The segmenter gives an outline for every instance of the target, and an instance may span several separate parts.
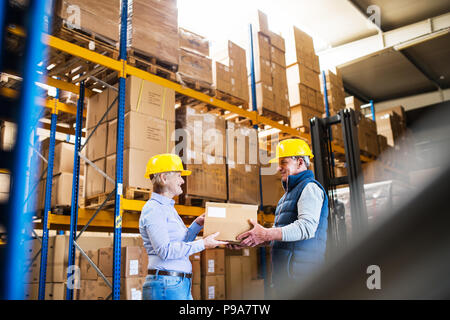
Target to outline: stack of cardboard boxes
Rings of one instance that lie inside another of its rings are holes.
[[[233,203],[259,204],[259,176],[258,153],[258,148],[257,133],[254,128],[228,121],[227,122],[227,162],[228,200]]]
[[[362,115],[358,125],[358,138],[359,142],[360,150],[368,153],[374,156],[378,156],[379,152],[377,132],[376,122]]]
[[[256,93],[257,108],[260,114],[266,114],[275,113],[289,119],[289,99],[287,83],[286,68],[286,63],[285,50],[286,52],[285,40],[279,35],[269,30],[268,25],[267,16],[258,10],[259,30],[255,30],[254,41],[256,51],[255,58],[255,71]]]
[[[123,162],[123,188],[139,188],[151,190],[151,181],[144,177],[146,165],[149,159],[156,154],[173,152],[174,143],[171,138],[175,128],[175,94],[173,90],[158,85],[130,75],[126,84],[124,141]],[[115,170],[117,141],[117,105],[114,105],[106,117],[107,121],[103,121],[98,127],[86,146],[87,158],[110,177],[115,179]],[[110,88],[90,98],[88,103],[87,122],[87,134],[89,135],[117,96],[117,91]],[[106,179],[92,167],[88,165],[86,172],[86,197],[112,191],[114,187],[113,183]]]
[[[340,69],[336,69],[336,73],[333,73],[330,69],[325,72],[326,81],[327,95],[329,110],[330,115],[334,115],[340,110],[346,107],[345,97],[345,93],[343,83],[342,76],[339,70]],[[320,89],[324,95],[324,88],[323,77],[320,77]]]
[[[186,177],[184,187],[183,197],[190,196],[220,200],[227,200],[226,167],[226,137],[225,120],[213,114],[202,112],[200,106],[182,106],[176,109],[177,145],[176,153],[182,157],[186,169],[192,171],[191,175]]]
[[[120,29],[120,0],[105,0],[93,2],[84,0],[58,0],[55,4],[55,15],[65,21],[70,28],[80,29],[84,31],[92,32],[97,36],[103,37],[107,39],[115,42],[119,41]],[[73,8],[75,5],[79,10],[79,15],[75,22],[79,22],[79,25],[74,25],[73,16]],[[98,17],[101,16],[101,23],[99,23]]]
[[[198,81],[204,85],[209,87],[212,83],[212,61],[209,57],[209,41],[204,37],[182,28],[179,28],[179,40],[180,48],[179,67],[178,72],[185,78],[191,80]]]
[[[0,203],[4,203],[8,201],[9,197],[10,189],[10,176],[8,173],[0,172]]]
[[[122,293],[121,300],[140,300],[142,296],[142,285],[146,277],[148,259],[140,237],[122,237],[121,264]],[[69,236],[65,235],[49,236],[46,283],[46,300],[61,300],[65,298],[67,279],[68,249]],[[102,300],[107,298],[112,291],[85,258],[77,250],[75,261],[76,268],[79,272],[79,279],[74,279],[74,299],[81,300]],[[112,278],[112,247],[113,239],[109,236],[89,236],[83,235],[77,242],[91,259],[111,282]],[[26,271],[26,299],[33,300],[37,299],[39,283],[40,259],[40,240],[31,240],[26,243],[28,259],[26,266],[31,265]],[[36,255],[36,259],[32,260]]]
[[[321,92],[319,77],[320,69],[318,56],[315,54],[313,40],[309,35],[294,26],[293,31],[288,43],[292,46],[288,49],[289,54],[287,55],[289,66],[288,64],[287,73],[289,93],[289,100],[291,109],[291,127],[296,128],[300,127],[309,128],[309,120],[314,117],[322,117],[324,110],[324,101]]]
[[[72,143],[64,142],[56,142],[54,151],[53,174],[52,185],[51,204],[51,208],[62,207],[67,207],[71,206],[72,200],[73,167],[74,161],[74,146]],[[38,201],[38,209],[43,210],[45,206],[45,200],[46,180],[47,172],[45,171],[42,179],[39,184]],[[80,166],[79,194],[79,198],[83,198],[84,186],[84,166]],[[42,156],[47,160],[49,155],[49,137],[41,143]],[[38,171],[46,169],[42,161]]]
[[[249,91],[247,75],[246,51],[241,47],[230,41],[228,41],[228,45],[226,50],[220,50],[213,55],[216,61],[213,66],[214,82],[215,88],[219,91],[237,98],[247,104],[249,100]]]
[[[156,59],[160,63],[165,64],[169,67],[178,67],[179,57],[178,15],[177,0],[167,0],[163,1],[155,0],[133,0],[131,22],[132,34],[130,38],[130,46],[134,51]]]
[[[400,141],[406,130],[406,126],[405,113],[403,107],[399,106],[399,107],[389,109],[378,112],[376,112],[376,117],[377,129],[379,134],[384,136],[387,140],[387,144],[392,147],[394,147],[399,144]]]
[[[257,249],[252,248],[237,250],[219,249],[208,249],[201,252],[190,257],[193,266],[192,293],[194,300],[243,300],[241,299],[249,300],[264,299],[264,279],[258,279],[258,256]]]

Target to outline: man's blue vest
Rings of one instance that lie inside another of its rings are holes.
[[[281,286],[284,281],[289,281],[289,279],[304,279],[324,261],[327,237],[328,215],[328,197],[323,187],[314,178],[312,170],[307,170],[295,175],[289,176],[287,185],[283,181],[283,186],[286,191],[282,198],[279,201],[275,213],[275,227],[282,227],[290,224],[298,219],[298,212],[297,203],[306,185],[311,182],[315,183],[321,188],[324,193],[324,200],[322,205],[319,223],[314,237],[310,239],[290,242],[274,241],[272,249],[273,282],[275,286]]]

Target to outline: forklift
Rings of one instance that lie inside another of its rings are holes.
[[[324,118],[313,118],[310,120],[311,136],[311,141],[314,157],[314,162],[315,178],[326,189],[329,200],[327,258],[331,258],[343,249],[347,248],[347,235],[344,204],[337,199],[336,188],[342,185],[348,185],[350,193],[350,205],[352,236],[357,236],[363,233],[367,229],[368,221],[367,210],[365,200],[364,184],[360,156],[360,151],[358,139],[358,119],[354,110],[346,108],[341,110],[335,115]],[[345,151],[345,158],[347,166],[347,176],[339,177],[335,177],[335,161],[334,154],[332,150],[332,139],[333,141],[331,126],[337,126],[341,125]]]

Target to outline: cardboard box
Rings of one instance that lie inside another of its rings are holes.
[[[163,1],[155,0],[133,0],[133,12],[131,24],[132,28],[132,35],[130,40],[132,48],[148,56],[157,58],[159,60],[170,65],[178,66],[179,48],[178,21],[178,17],[177,0],[171,0]]]
[[[64,172],[53,176],[52,183],[51,208],[69,206],[71,206],[72,202],[72,192],[73,174]],[[46,180],[44,180],[39,183],[38,198],[39,209],[44,209],[45,205],[45,194]],[[84,192],[84,177],[80,175],[79,180],[79,199],[83,198]]]
[[[129,246],[127,247],[122,247],[121,254],[121,277],[126,278],[134,278],[145,277],[147,273],[148,258],[147,253],[144,247]],[[106,277],[112,277],[113,263],[113,247],[108,247],[106,248],[100,248],[98,252],[99,252],[99,262],[98,267],[103,273]]]
[[[227,256],[226,259],[226,296],[227,300],[242,300],[243,296],[242,288],[242,284],[244,280],[243,277],[241,265],[241,256]]]
[[[107,129],[108,131],[108,126],[107,122],[103,122],[105,123],[100,124],[92,135],[88,142],[86,146],[86,157],[91,161],[95,161],[106,156],[106,152],[107,146],[106,148],[108,134]],[[92,129],[87,129],[87,136],[91,135],[93,131]]]
[[[128,76],[126,82],[125,113],[133,111],[164,120],[175,121],[175,113],[174,109],[175,105],[175,91],[152,82],[147,81],[134,76]],[[108,120],[110,121],[117,118],[117,107],[113,107],[108,115]],[[108,101],[112,102],[112,95],[116,95],[118,93],[112,92]]]
[[[263,201],[263,206],[269,206],[276,207],[279,201],[284,194],[284,190],[282,186],[281,177],[280,173],[276,172],[278,173],[271,175],[261,175],[261,182],[263,197],[262,195]]]
[[[13,150],[15,144],[17,131],[17,126],[15,123],[6,121],[2,121],[1,123],[0,130],[0,150],[6,151],[10,151]]]
[[[112,293],[111,289],[101,277],[96,280],[81,280],[80,288],[78,294],[77,300],[106,300],[108,296]],[[108,279],[112,284],[112,278],[110,277]]]
[[[132,148],[133,149],[152,152],[154,154],[171,153],[175,146],[174,141],[171,140],[175,130],[175,121],[163,120],[157,117],[146,115],[134,111],[130,111],[125,114],[124,127],[125,125],[124,136],[124,149]],[[108,130],[106,154],[108,156],[116,153],[117,145],[117,120],[113,120],[108,123]]]
[[[308,106],[313,109],[316,110],[317,110],[316,93],[316,91],[310,88],[307,88],[308,100]]]
[[[204,163],[200,157],[203,153],[208,156],[216,156],[221,158],[226,156],[226,138],[225,121],[223,118],[213,114],[199,112],[194,108],[202,106],[189,107],[185,106],[181,106],[176,111],[176,128],[184,130],[182,139],[175,137],[177,139],[177,147],[183,149],[181,153],[177,149],[176,153],[180,155],[185,163],[195,163],[197,164]],[[189,159],[195,159],[197,156],[197,162],[191,161]],[[192,151],[197,154],[191,156]]]
[[[307,68],[304,65],[297,63],[294,64],[287,67],[287,75],[288,83],[301,83],[312,89],[316,91],[320,91],[320,82],[318,74],[311,70]]]
[[[79,17],[78,21],[80,25],[76,29],[80,28],[81,30],[93,32],[98,36],[105,37],[109,40],[115,41],[119,41],[120,23],[120,0],[94,2],[85,0],[58,0],[55,5],[55,14],[64,20],[70,21],[73,20],[73,9],[70,9],[70,6],[78,6],[79,10]],[[100,15],[102,18],[100,24],[98,18]]]
[[[310,89],[303,84],[297,83],[293,83],[288,86],[289,98],[290,107],[291,106],[293,106],[301,104],[302,105],[309,106],[308,93],[308,89]]]
[[[276,47],[272,45],[271,46],[271,61],[285,68],[286,68],[286,60],[284,51],[283,51]]]
[[[229,69],[229,67],[221,63],[216,61],[213,65],[213,78],[214,84],[216,87],[216,89],[224,93],[230,94],[231,92],[231,75]]]
[[[201,253],[197,253],[195,254],[194,254],[189,257],[192,264],[192,284],[196,284],[200,285],[201,281]]]
[[[274,98],[272,85],[270,86],[264,83],[256,83],[256,93],[257,109],[261,114],[263,109],[266,109],[270,111],[276,112],[276,110],[273,99]]]
[[[265,290],[264,279],[257,279],[255,280],[251,280],[248,282],[246,287],[244,291],[243,299],[246,300],[264,300],[265,298]]]
[[[66,287],[64,283],[48,283],[48,281],[45,285],[45,300],[65,300]],[[39,294],[39,283],[29,283],[25,285],[25,295],[24,300],[38,300]]]
[[[98,172],[95,168],[89,165],[85,165],[87,166],[86,170],[85,183],[85,196],[88,197],[95,195],[101,194],[105,192],[105,177]],[[103,158],[93,162],[99,169],[105,172],[105,162],[106,164],[105,158]]]
[[[179,44],[180,48],[186,50],[205,56],[209,56],[209,42],[206,38],[191,31],[187,30],[183,28],[178,28],[179,40]]]
[[[179,60],[179,65],[178,72],[183,75],[191,79],[200,81],[208,84],[212,84],[212,61],[210,58],[182,49],[179,50],[180,55]]]
[[[270,63],[271,57],[271,42],[269,36],[261,32],[257,32],[257,40],[255,48],[256,54],[256,56],[264,59],[269,61]]]
[[[317,91],[316,94],[316,110],[323,113],[324,111],[325,113],[325,108],[324,97],[322,93]]]
[[[195,300],[201,300],[201,284],[192,284],[191,293],[194,301]]]
[[[229,164],[227,169],[228,179],[228,200],[233,203],[259,204],[259,165],[241,164]]]
[[[271,31],[267,32],[269,33],[270,41],[271,45],[280,50],[284,53],[286,51],[285,42],[284,38],[281,36]]]
[[[84,256],[83,256],[81,257],[80,258],[80,272],[81,280],[97,280],[98,276],[97,272],[96,271]],[[88,255],[88,256],[93,262],[94,264],[98,266],[98,250],[88,250],[84,252]]]
[[[191,170],[193,173],[185,178],[185,184],[182,185],[185,195],[204,197],[209,199],[226,200],[227,198],[226,170],[225,159],[222,159],[222,164],[217,164],[214,158],[208,157],[206,162],[202,164],[186,164],[186,170]]]
[[[261,11],[259,10],[257,10],[257,15],[255,21],[255,25],[257,29],[258,30],[268,35],[269,33],[268,22],[267,15]]]
[[[310,119],[314,118],[315,117],[320,118],[322,117],[322,113],[308,107],[300,105],[292,107],[291,106],[290,113],[290,123],[292,128],[304,127],[308,129],[309,131],[310,125]]]
[[[377,136],[379,148],[379,153],[382,153],[387,150],[388,146],[387,139],[385,136],[378,134]]]
[[[98,124],[108,108],[109,96],[112,90],[110,89],[105,89],[105,90],[92,96],[87,99],[87,107],[86,124],[86,128],[89,129],[93,128],[94,126]],[[107,116],[110,116],[110,113],[115,111],[117,115],[117,105],[111,109]]]
[[[55,175],[62,172],[73,173],[74,153],[74,144],[66,142],[58,142],[55,146],[54,153],[53,174]],[[48,160],[48,144],[49,140],[45,139],[47,144],[44,148],[44,141],[42,146],[45,151],[43,155]],[[80,164],[80,171],[81,169],[80,175],[84,175],[83,174],[82,166]]]
[[[244,164],[257,165],[258,163],[258,142],[257,131],[252,127],[241,124],[236,123],[232,121],[227,121],[227,163],[230,165]]]
[[[152,190],[152,184],[150,180],[144,177],[145,170],[148,160],[156,153],[133,149],[125,149],[123,155],[124,158],[123,163],[123,184],[124,190],[129,187],[140,188]],[[115,179],[116,163],[116,155],[114,154],[106,158],[106,171],[107,175]],[[108,180],[105,180],[105,192],[111,192],[114,188],[114,184]]]
[[[258,206],[254,205],[248,205],[228,203],[218,203],[206,202],[206,211],[204,227],[204,236],[207,236],[216,232],[220,232],[216,239],[233,243],[239,243],[240,241],[236,240],[236,237],[242,233],[249,230],[253,227],[248,220],[252,219],[257,222],[257,216]]]
[[[202,300],[225,300],[225,275],[217,275],[215,276],[206,276],[202,278],[202,284],[201,288],[202,292]]]
[[[273,81],[272,77],[271,64],[270,59],[267,59],[263,57],[258,57],[255,64],[255,81],[257,82],[261,82],[268,86],[272,86],[273,85],[272,81]]]
[[[358,99],[353,96],[350,96],[345,98],[346,107],[355,110],[358,114],[361,110],[361,107],[363,103]]]
[[[201,271],[202,277],[206,276],[223,275],[225,274],[225,250],[220,248],[215,249],[207,249],[201,252]]]
[[[145,282],[145,277],[134,277],[132,278],[125,278],[121,279],[121,300],[142,300],[143,292],[143,285]]]

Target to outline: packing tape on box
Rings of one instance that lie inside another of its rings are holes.
[[[138,100],[137,103],[136,112],[138,112],[141,104],[142,99],[142,95],[143,89],[144,81],[142,78],[139,90]]]

